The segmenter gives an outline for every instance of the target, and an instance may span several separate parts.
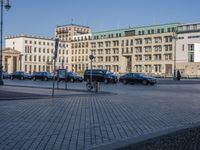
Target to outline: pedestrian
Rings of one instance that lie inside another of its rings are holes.
[[[180,80],[181,79],[181,75],[179,69],[177,72],[177,80]]]

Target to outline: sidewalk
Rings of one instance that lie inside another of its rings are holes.
[[[18,86],[16,85],[14,86],[5,85],[0,87],[0,100],[11,100],[28,99],[35,99],[48,98],[52,98],[52,89],[47,87],[40,87],[22,86]],[[93,94],[93,93],[85,91],[77,90],[73,90],[55,89],[54,93],[54,97],[68,96],[79,95],[89,95]]]
[[[164,87],[160,85],[159,89],[139,92],[132,92],[131,95],[125,94],[89,94],[86,92],[68,91],[62,90],[56,91],[58,95],[54,98],[51,98],[51,91],[48,89],[22,87],[0,86],[1,91],[14,92],[20,93],[36,94],[44,96],[36,100],[31,98],[14,100],[6,100],[0,101],[0,149],[4,150],[46,150],[50,149],[55,150],[76,150],[107,149],[125,147],[139,141],[143,141],[149,138],[155,137],[182,129],[199,126],[200,122],[200,115],[199,111],[200,107],[200,97],[198,89],[199,87],[194,91],[173,92],[169,91],[162,92]],[[173,91],[178,88],[171,86]]]

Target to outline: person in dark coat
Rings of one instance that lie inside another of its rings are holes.
[[[177,72],[177,80],[180,80],[181,79],[181,75],[179,69]]]

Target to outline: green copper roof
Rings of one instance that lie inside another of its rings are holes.
[[[168,32],[168,28],[170,28],[171,29],[176,27],[181,24],[179,23],[171,23],[169,24],[162,24],[156,25],[144,26],[132,27],[121,29],[111,30],[99,32],[93,32],[92,35],[93,39],[94,39],[98,37],[98,39],[104,38],[121,37],[125,36],[125,33],[131,31],[135,32],[134,33],[134,35],[138,35],[142,34],[143,31],[143,34],[156,34],[157,32],[161,32],[162,29],[164,33],[165,32]],[[153,30],[155,31],[152,31]]]

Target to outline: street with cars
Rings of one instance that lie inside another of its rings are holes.
[[[55,74],[55,76],[53,73],[45,72],[34,72],[31,74],[26,73],[21,71],[17,71],[13,73],[9,74],[8,75],[5,71],[2,78],[7,79],[15,80],[13,79],[24,80],[31,80],[35,81],[37,80],[46,81],[55,80],[59,82],[61,81],[70,82],[80,82],[84,81],[89,82],[96,82],[108,84],[109,83],[115,83],[121,82],[124,84],[137,84],[139,83],[145,85],[153,85],[157,83],[157,79],[153,77],[145,75],[146,74],[140,73],[128,73],[121,75],[117,75],[107,70],[100,69],[96,69],[90,70],[92,69],[85,70],[83,75],[82,76],[74,72],[66,72],[68,71],[62,69],[61,72],[59,69]]]

